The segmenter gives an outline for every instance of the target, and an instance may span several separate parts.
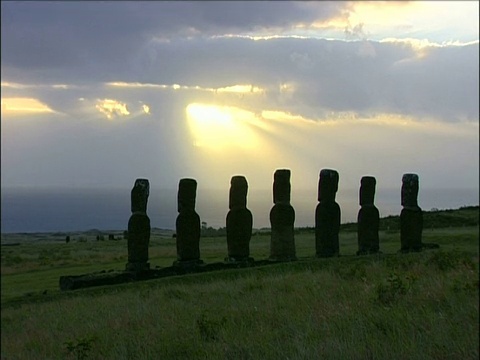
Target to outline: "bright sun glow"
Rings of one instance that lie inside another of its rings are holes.
[[[97,100],[96,109],[103,114],[110,120],[118,116],[122,116],[131,115],[127,108],[127,105],[118,101],[110,99],[103,99],[101,100]]]
[[[256,119],[254,114],[245,110],[233,107],[226,107],[196,103],[188,104],[186,109],[189,126],[194,138],[194,145],[207,148],[213,150],[223,151],[235,147],[243,149],[252,149],[258,146],[259,139],[253,128],[256,124]]]
[[[216,89],[218,90],[216,91],[220,93],[224,92],[229,93],[227,92],[236,93],[257,93],[262,92],[264,91],[260,88],[252,85],[233,85],[235,86],[230,86]]]
[[[54,111],[49,107],[38,100],[33,98],[1,98],[1,109],[2,115],[9,114],[31,114],[38,113],[36,114],[47,113],[53,113]]]

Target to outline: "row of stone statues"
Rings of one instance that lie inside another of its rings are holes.
[[[270,259],[276,261],[290,261],[296,259],[294,232],[295,212],[290,202],[291,185],[290,180],[290,169],[279,169],[274,172],[273,193],[273,206],[270,212],[271,234]],[[340,205],[334,200],[338,189],[339,175],[336,170],[324,169],[320,172],[318,188],[318,203],[315,213],[315,241],[316,257],[330,257],[339,255],[339,233],[341,217]],[[248,183],[244,176],[232,176],[229,196],[229,211],[226,218],[228,256],[224,260],[229,263],[254,262],[250,255],[250,242],[252,234],[253,216],[247,206]],[[178,190],[178,215],[176,221],[176,237],[177,259],[174,266],[194,266],[204,263],[200,258],[200,218],[195,209],[197,182],[193,179],[185,178],[180,180]],[[137,179],[131,193],[131,216],[128,223],[128,260],[126,271],[140,271],[149,270],[148,253],[150,234],[150,220],[146,213],[149,193],[149,181],[145,179]],[[421,208],[417,204],[419,185],[418,174],[404,174],[402,179],[401,200],[402,208],[400,219],[401,252],[418,251],[423,247],[422,240],[423,221]],[[360,208],[357,221],[358,250],[357,255],[379,253],[379,212],[374,203],[376,180],[373,176],[365,176],[361,178],[360,195]]]

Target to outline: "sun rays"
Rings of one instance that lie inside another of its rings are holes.
[[[190,130],[193,137],[195,146],[200,147],[219,152],[224,152],[233,147],[237,149],[250,150],[257,148],[260,144],[259,137],[252,128],[252,124],[256,122],[255,115],[251,112],[234,107],[220,106],[197,103],[191,103],[186,107],[187,118]]]

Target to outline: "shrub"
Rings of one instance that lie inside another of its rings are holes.
[[[379,283],[376,287],[376,300],[380,303],[384,305],[388,305],[395,302],[402,296],[407,294],[411,289],[414,282],[416,281],[417,277],[412,274],[401,278],[397,273],[393,272],[389,276],[386,280],[386,282]]]
[[[86,359],[93,348],[93,344],[97,339],[93,336],[88,336],[77,339],[74,341],[68,341],[64,343],[66,351],[68,355],[74,355],[76,358],[78,360]]]
[[[7,255],[3,261],[4,261],[5,265],[9,266],[13,265],[17,265],[23,262],[23,260],[21,256],[17,255],[13,256]]]
[[[364,281],[367,277],[367,270],[364,264],[351,264],[353,265],[342,267],[341,267],[337,270],[338,274],[342,279],[349,280],[360,280]]]
[[[466,254],[462,253],[458,251],[438,251],[433,254],[426,262],[427,265],[432,265],[443,271],[454,269],[462,265],[473,270],[475,266],[471,258]]]
[[[208,318],[204,312],[198,320],[197,318],[196,324],[201,338],[205,341],[211,341],[217,339],[220,331],[225,326],[226,322],[226,318],[222,317],[221,319],[216,319]]]
[[[466,293],[472,293],[479,290],[479,281],[478,279],[471,281],[460,280],[456,279],[452,287],[452,290],[457,293],[465,292]]]

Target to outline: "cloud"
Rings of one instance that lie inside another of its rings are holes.
[[[360,39],[361,40],[365,40],[367,39],[367,35],[364,31],[364,23],[359,23],[352,27],[349,22],[345,28],[344,32],[348,40],[356,40]]]
[[[255,93],[264,92],[265,90],[253,85],[232,85],[234,86],[229,86],[216,89],[214,90],[217,92],[222,93]]]
[[[27,69],[38,68],[47,69],[80,66],[85,67],[90,71],[95,70],[98,63],[109,64],[111,70],[120,70],[129,64],[129,54],[134,54],[141,50],[143,46],[153,39],[166,39],[202,35],[222,35],[234,32],[284,27],[290,27],[300,22],[311,22],[319,18],[332,16],[338,13],[344,5],[338,4],[325,4],[320,7],[314,7],[298,2],[278,2],[274,6],[267,2],[242,2],[143,2],[139,3],[127,2],[54,2],[32,3],[16,2],[2,3],[2,62],[7,66],[15,66]]]
[[[127,108],[127,104],[119,102],[115,100],[109,99],[102,99],[97,101],[97,105],[95,107],[98,111],[105,115],[109,119],[113,119],[114,117],[130,115],[130,113]]]
[[[62,86],[3,82],[2,89],[3,96],[37,98],[51,108],[64,113],[74,113],[80,97],[87,99],[119,99],[129,107],[141,101],[148,103],[153,113],[177,92],[185,105],[192,102],[206,101],[243,107],[255,113],[266,110],[283,111],[318,120],[326,120],[338,113],[354,113],[361,117],[389,113],[410,116],[418,121],[435,119],[450,122],[468,121],[479,122],[478,42],[465,45],[432,44],[428,42],[396,41],[356,41],[350,42],[315,39],[276,39],[261,41],[239,38],[220,38],[157,44],[151,46],[157,54],[156,59],[135,81],[125,81],[122,75],[105,82],[91,77],[84,79],[81,86],[59,81],[51,83]]]
[[[143,88],[162,89],[166,89],[170,87],[170,85],[158,84],[147,83],[131,82],[125,82],[120,81],[116,82],[109,82],[104,85],[109,86],[121,88]]]
[[[1,110],[2,116],[17,115],[29,115],[51,113],[56,113],[49,106],[43,103],[37,99],[31,98],[18,97],[16,98],[2,98],[1,103]]]
[[[41,89],[61,89],[65,90],[70,89],[77,88],[79,87],[75,85],[61,84],[25,84],[9,82],[5,82],[1,81],[1,87],[4,89],[17,89],[19,90],[40,88]]]
[[[372,22],[376,19],[372,14],[402,14],[402,23],[418,4],[409,3],[300,2],[87,2],[2,2],[2,93],[10,97],[32,97],[61,112],[74,113],[79,105],[77,99],[119,99],[128,106],[139,101],[161,104],[169,99],[171,89],[181,92],[185,103],[200,101],[227,101],[257,113],[266,110],[279,110],[314,119],[324,119],[328,114],[339,112],[374,116],[378,113],[392,113],[405,114],[419,119],[434,118],[446,121],[478,121],[478,40],[467,44],[456,41],[435,42],[429,39],[399,39],[391,36],[381,41],[366,40]],[[322,25],[335,23],[336,27],[346,31],[351,41],[330,40],[322,39]]]
[[[421,58],[417,47],[405,43],[363,41],[349,42],[309,39],[275,39],[261,42],[244,39],[217,39],[213,40],[198,40],[193,43],[157,44],[153,47],[157,53],[156,60],[148,67],[144,68],[141,78],[161,84],[194,84],[202,89],[216,89],[248,83],[264,90],[263,106],[301,114],[313,118],[322,117],[324,112],[338,111],[406,113],[413,116],[438,118],[445,121],[456,121],[461,120],[478,121],[478,43],[462,46],[423,47]],[[286,83],[292,84],[295,89],[287,99],[279,91],[279,86]],[[457,92],[452,97],[451,90],[463,88],[469,91]],[[195,59],[195,66],[191,65],[190,59]],[[254,112],[262,109],[252,108]]]
[[[149,50],[153,42],[167,44],[182,39],[195,39],[199,37],[232,36],[242,36],[259,39],[272,39],[284,36],[298,37],[329,37],[325,26],[335,29],[341,35],[346,31],[347,37],[364,39],[371,34],[366,29],[380,25],[384,27],[390,24],[413,27],[412,31],[405,33],[402,37],[414,35],[417,28],[423,29],[422,17],[429,16],[430,21],[445,23],[444,16],[437,16],[447,9],[458,20],[469,10],[465,4],[456,3],[443,6],[412,2],[303,2],[299,1],[265,2],[234,1],[196,2],[187,1],[177,2],[160,1],[153,2],[2,2],[2,67],[28,70],[39,69],[51,71],[76,68],[76,75],[101,74],[105,79],[134,68],[141,73],[142,64],[136,64],[138,53],[149,52],[146,61],[154,61],[156,54]],[[477,31],[471,22],[457,21],[448,25],[465,27],[471,33]],[[412,18],[416,19],[412,25],[408,20]],[[452,36],[453,41],[461,39]],[[135,81],[131,78],[124,80]]]

